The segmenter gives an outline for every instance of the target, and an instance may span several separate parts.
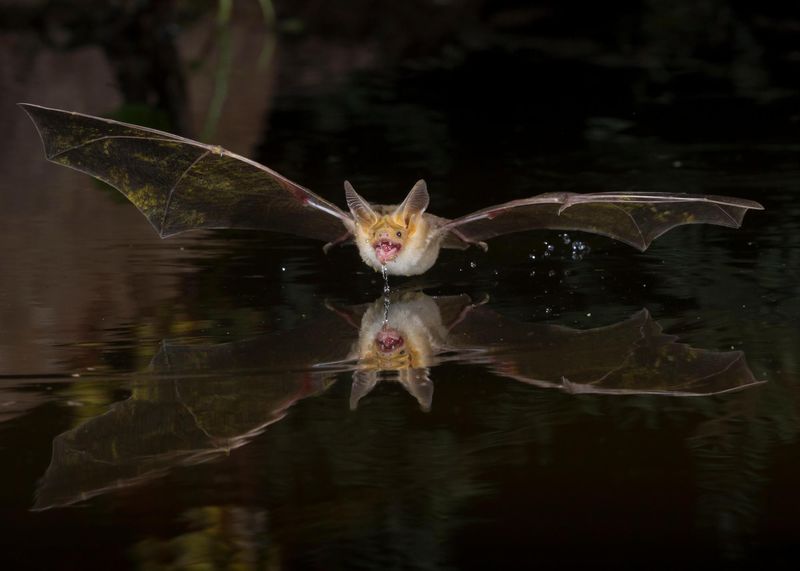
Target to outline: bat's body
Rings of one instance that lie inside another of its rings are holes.
[[[415,275],[423,273],[432,267],[438,257],[444,234],[436,231],[442,224],[443,220],[425,213],[415,216],[406,223],[402,216],[394,214],[401,207],[377,205],[372,207],[375,213],[375,220],[356,221],[351,232],[362,259],[366,264],[377,271],[381,271],[385,264],[388,273],[399,275]]]
[[[356,213],[351,234],[363,261],[376,271],[383,271],[384,266],[388,274],[409,276],[422,274],[432,267],[437,260],[442,247],[465,248],[471,244],[466,241],[456,241],[451,238],[451,244],[444,244],[449,231],[442,229],[448,220],[423,212],[403,217],[403,205],[396,206],[374,205],[375,218],[360,220]],[[417,192],[425,187],[424,182],[420,181],[411,192]],[[354,192],[348,184],[348,191]]]
[[[327,241],[326,249],[336,244],[355,243],[364,262],[376,271],[408,276],[424,273],[434,265],[442,248],[464,249],[474,244],[486,249],[484,240],[503,234],[535,229],[579,230],[604,235],[644,251],[656,237],[678,225],[702,223],[739,227],[748,209],[763,209],[757,202],[731,197],[682,194],[631,192],[609,193],[549,193],[494,206],[451,220],[426,213],[429,197],[424,181],[419,181],[399,206],[370,205],[345,181],[348,212],[264,166],[226,150],[160,131],[91,116],[27,104],[21,104],[37,126],[49,160],[91,175],[119,189],[146,216],[162,238],[192,229],[229,228],[279,231]]]

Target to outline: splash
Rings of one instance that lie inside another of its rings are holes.
[[[591,251],[588,245],[581,241],[577,240],[572,242],[571,247],[571,258],[576,261],[580,261]]]
[[[591,249],[588,244],[580,240],[574,239],[565,233],[557,234],[567,251],[567,255],[574,261],[581,261],[586,255],[590,253]],[[534,253],[527,254],[530,261],[536,262],[539,259],[543,259],[548,258],[554,255],[558,255],[560,248],[556,245],[545,240],[543,250],[540,254]]]

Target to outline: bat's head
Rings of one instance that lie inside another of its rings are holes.
[[[390,293],[388,309],[385,304],[387,299],[382,297],[375,301],[364,314],[361,321],[358,344],[359,364],[365,368],[376,368],[382,370],[396,370],[428,366],[434,354],[433,344],[441,328],[441,317],[438,307],[433,299],[418,292]]]
[[[404,369],[414,367],[421,361],[420,348],[416,347],[413,338],[409,338],[400,330],[386,325],[379,330],[373,340],[373,357],[382,369]]]
[[[409,334],[392,326],[384,325],[374,336],[371,343],[365,347],[365,353],[360,356],[359,363],[361,369],[354,374],[354,381],[351,393],[351,408],[355,409],[359,400],[373,389],[379,378],[377,374],[382,373],[386,379],[399,381],[408,392],[414,396],[425,411],[430,410],[433,391],[433,385],[428,376],[429,369],[426,365],[429,360],[430,349],[425,342],[418,339],[419,335]]]
[[[422,215],[430,202],[425,182],[421,180],[416,183],[402,203],[395,207],[372,206],[355,191],[349,182],[345,182],[347,203],[356,224],[356,236],[360,250],[367,246],[380,266],[397,261],[402,254],[420,238]]]
[[[399,327],[388,324],[371,323],[367,332],[360,341],[359,354],[359,362],[363,367],[381,370],[401,370],[415,367],[427,361],[429,351],[424,345],[424,340],[419,340],[420,335],[415,332],[408,332]]]

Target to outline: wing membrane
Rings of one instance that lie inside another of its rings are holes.
[[[20,104],[34,122],[42,139],[47,158],[51,161],[91,175],[117,188],[142,212],[162,237],[198,228],[229,228],[279,231],[327,241],[337,240],[346,233],[350,216],[331,203],[264,166],[218,147],[207,145],[164,132],[95,117],[27,104]]]
[[[460,236],[471,241],[479,241],[514,232],[537,229],[577,230],[603,235],[628,244],[640,250],[645,250],[654,239],[676,226],[703,223],[738,228],[749,209],[764,209],[761,205],[752,201],[737,198],[703,195],[635,192],[582,194],[568,193],[548,193],[487,208],[449,222],[442,227],[443,231],[457,231]]]

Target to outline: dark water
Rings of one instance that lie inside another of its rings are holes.
[[[645,50],[624,56],[595,44],[555,38],[495,23],[454,38],[448,27],[410,47],[390,35],[358,41],[331,33],[324,20],[303,35],[287,24],[275,45],[267,43],[259,13],[244,12],[216,31],[212,15],[194,14],[173,36],[186,93],[167,90],[171,81],[153,80],[158,105],[140,106],[121,53],[91,37],[70,47],[45,41],[27,24],[4,32],[0,122],[9,142],[1,159],[0,204],[4,217],[0,255],[0,556],[5,568],[475,569],[581,565],[674,568],[688,561],[734,567],[794,568],[798,560],[800,351],[800,121],[794,59],[771,58],[782,36],[757,37],[763,51],[717,67],[684,60],[676,69],[648,65]],[[434,270],[418,278],[392,280],[391,324],[418,340],[418,371],[376,374],[352,358],[369,313],[383,319],[382,280],[345,248],[324,256],[317,242],[280,235],[224,232],[189,234],[161,242],[135,208],[89,178],[45,162],[35,132],[15,101],[27,101],[181,129],[257,159],[341,205],[344,178],[375,202],[398,200],[419,177],[428,180],[434,213],[452,217],[494,203],[550,191],[648,190],[723,194],[758,200],[767,210],[748,214],[741,229],[691,226],[674,229],[643,254],[604,238],[574,233],[538,232],[495,239],[488,251],[446,252]],[[209,111],[223,97],[217,122]]]

